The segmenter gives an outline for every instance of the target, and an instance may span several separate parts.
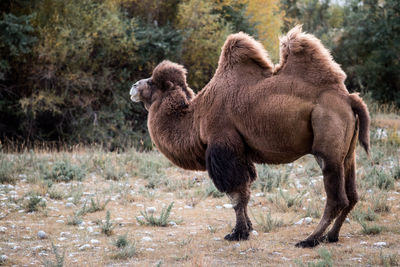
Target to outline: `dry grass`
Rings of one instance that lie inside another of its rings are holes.
[[[393,178],[392,171],[399,166],[399,146],[388,145],[385,140],[373,139],[375,151],[381,151],[373,160],[378,163],[373,167],[360,149],[358,156],[358,183],[362,200],[342,228],[339,243],[323,244],[314,249],[301,249],[293,247],[296,242],[307,237],[317,225],[324,203],[324,194],[321,174],[312,157],[307,156],[290,165],[258,167],[263,176],[255,183],[250,204],[252,219],[257,235],[252,234],[249,241],[231,243],[222,239],[233,227],[235,220],[233,209],[224,208],[224,204],[230,203],[226,196],[222,197],[215,192],[206,173],[184,171],[173,166],[157,152],[140,153],[133,150],[123,153],[106,153],[99,150],[81,149],[67,153],[36,152],[19,154],[2,154],[16,169],[16,185],[0,184],[0,227],[8,228],[0,233],[0,254],[8,257],[4,265],[36,265],[61,262],[66,266],[134,265],[139,266],[296,266],[322,266],[326,264],[335,266],[374,265],[395,266],[400,264],[399,254],[400,248],[400,181]],[[53,169],[53,163],[64,160],[79,168],[86,174],[82,181],[51,182],[44,180],[45,174]],[[156,207],[155,216],[174,202],[166,228],[139,224],[135,219],[150,207]],[[29,214],[24,207],[28,195],[33,193],[45,199],[47,205]],[[372,181],[369,175],[377,165],[385,170],[385,179],[389,179],[390,186],[386,187]],[[100,199],[99,207],[109,199],[105,208],[83,213],[92,200]],[[109,236],[103,233],[107,209],[110,213],[109,222],[113,228]],[[380,230],[369,235],[360,223],[360,217],[367,227],[380,226]],[[122,236],[130,243],[124,248],[115,246],[117,239]],[[305,217],[312,217],[312,223],[299,225],[293,224]],[[40,230],[46,231],[47,238],[39,239],[36,233]],[[383,247],[375,246],[376,242],[387,242]],[[75,218],[75,223],[70,223]]]

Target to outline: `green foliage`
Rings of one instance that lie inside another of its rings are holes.
[[[24,204],[24,208],[26,212],[34,212],[39,211],[39,209],[47,207],[46,206],[46,202],[44,201],[43,200],[41,196],[36,193],[32,193],[32,192],[26,196],[26,200]]]
[[[15,168],[14,163],[9,160],[3,153],[0,153],[0,183],[2,184],[6,183],[15,184],[17,179],[16,176],[14,168]]]
[[[275,229],[280,227],[283,226],[283,221],[281,220],[272,218],[271,213],[272,212],[268,212],[266,215],[260,214],[258,215],[260,216],[253,216],[257,224],[261,229],[264,233],[266,233],[270,232]]]
[[[179,6],[179,11],[177,16],[178,22],[177,27],[183,31],[184,38],[182,56],[182,61],[188,69],[188,79],[189,85],[198,91],[210,80],[216,68],[221,48],[227,36],[230,32],[229,25],[220,20],[219,16],[211,13],[215,7],[212,2],[197,0],[183,1]]]
[[[43,259],[42,264],[46,267],[62,267],[64,266],[65,256],[65,248],[62,254],[61,255],[57,247],[52,243],[52,249],[51,251],[54,255],[54,260],[52,261],[47,258],[45,259]]]
[[[129,243],[128,239],[127,238],[127,234],[123,235],[118,236],[115,242],[115,246],[119,247],[117,248],[122,248],[127,246]]]
[[[59,161],[55,162],[50,172],[47,173],[44,178],[45,180],[49,180],[57,182],[69,182],[73,180],[81,181],[85,176],[86,174],[84,170],[80,167],[72,164],[67,160],[62,160],[64,161]]]
[[[31,52],[33,45],[37,42],[37,38],[34,36],[32,34],[34,30],[30,22],[34,15],[28,15],[16,16],[10,13],[9,14],[3,13],[3,18],[0,22],[0,54],[1,58],[0,61],[0,80],[5,80],[7,74],[11,71],[13,66],[16,62],[12,62],[15,61],[19,62],[24,61],[23,56]]]
[[[105,221],[101,224],[101,232],[107,235],[108,236],[112,235],[112,232],[115,226],[111,221],[110,216],[110,211],[107,211],[106,213],[106,217]]]
[[[325,248],[319,248],[318,251],[319,257],[322,258],[318,261],[314,263],[309,263],[308,266],[311,267],[332,267],[333,265],[332,254]]]
[[[253,183],[253,188],[259,188],[261,191],[266,192],[264,191],[270,192],[275,188],[279,188],[283,185],[287,183],[289,175],[290,175],[290,171],[286,171],[284,174],[277,170],[267,165],[257,165],[257,168],[258,178],[254,184]]]
[[[374,98],[381,101],[393,101],[398,106],[400,106],[400,64],[398,59],[400,55],[400,21],[399,16],[400,2],[396,0],[389,0],[385,1],[371,0],[363,1],[359,0],[355,0],[350,2],[346,9],[345,25],[343,34],[340,37],[338,45],[334,49],[335,55],[344,68],[348,76],[347,85],[352,89],[354,89],[371,92]]]
[[[154,217],[154,214],[152,213],[149,215],[147,211],[141,211],[140,214],[145,218],[143,219],[136,217],[136,219],[140,225],[144,225],[157,226],[166,227],[168,224],[168,219],[173,206],[174,202],[173,202],[169,204],[167,208],[164,207],[161,212],[159,217]]]

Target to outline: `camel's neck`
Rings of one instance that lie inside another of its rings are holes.
[[[204,146],[200,141],[199,124],[194,115],[195,111],[194,104],[188,100],[185,94],[181,91],[172,92],[159,103],[155,103],[156,105],[150,109],[148,124],[152,140],[163,154],[175,164],[185,169],[200,170],[205,170],[205,158],[204,160],[205,150]]]

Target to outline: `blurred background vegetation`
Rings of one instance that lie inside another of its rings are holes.
[[[262,42],[276,64],[279,57],[279,36],[286,33],[294,24],[304,24],[303,29],[321,38],[324,44],[330,48],[336,61],[341,64],[348,76],[346,83],[349,90],[367,93],[379,102],[390,103],[400,106],[400,0],[343,0],[336,2],[327,0],[122,0],[1,0],[0,8],[0,140],[3,144],[9,142],[30,146],[36,142],[52,142],[56,145],[99,144],[111,150],[133,146],[144,149],[151,148],[146,125],[147,113],[141,105],[130,102],[128,93],[131,85],[136,80],[150,76],[152,70],[163,58],[182,63],[188,70],[188,83],[196,91],[200,90],[211,78],[216,68],[221,47],[228,34],[240,31],[247,32]]]

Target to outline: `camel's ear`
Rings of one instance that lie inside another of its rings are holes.
[[[186,69],[181,65],[165,60],[158,65],[153,71],[152,77],[154,82],[158,85],[161,90],[167,90],[171,89],[175,86],[179,86],[182,88],[186,87]]]
[[[165,90],[169,90],[173,88],[174,86],[174,84],[170,81],[165,81],[165,85],[163,89]]]

